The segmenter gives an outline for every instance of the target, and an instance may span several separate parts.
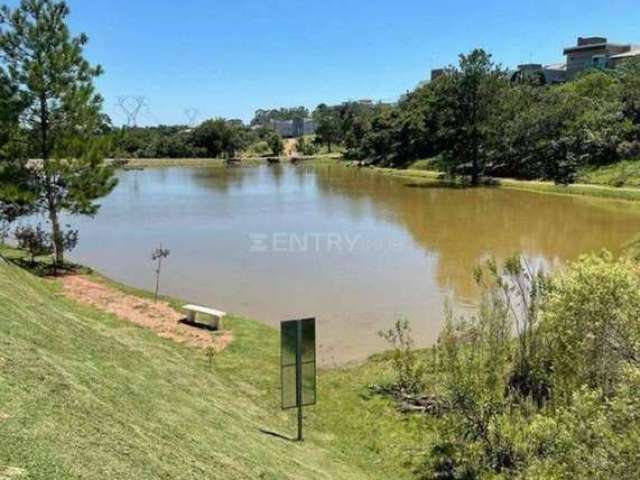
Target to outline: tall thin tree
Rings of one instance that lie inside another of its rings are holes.
[[[31,134],[34,153],[40,161],[35,164],[23,161],[20,175],[15,175],[13,182],[31,193],[35,210],[47,214],[51,225],[56,265],[62,265],[64,261],[64,234],[59,215],[64,211],[74,214],[94,215],[100,207],[94,201],[109,193],[116,184],[113,167],[104,164],[105,140],[99,136],[104,118],[101,112],[103,98],[95,92],[93,80],[103,72],[101,67],[92,65],[85,59],[83,50],[88,40],[87,35],[72,36],[67,23],[69,9],[64,1],[48,0],[22,0],[17,8],[2,7],[0,11],[0,65],[6,70],[9,80],[25,99],[26,106],[21,121]]]

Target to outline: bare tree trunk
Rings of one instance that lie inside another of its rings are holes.
[[[49,217],[51,222],[52,228],[52,238],[54,246],[55,252],[55,261],[56,267],[62,267],[64,263],[64,248],[62,238],[62,233],[59,222],[57,209],[54,202],[52,201],[48,205],[49,211]]]
[[[64,265],[64,253],[62,235],[58,215],[58,207],[56,202],[54,186],[52,184],[51,172],[49,170],[49,161],[50,153],[48,133],[49,133],[49,115],[46,94],[40,94],[40,119],[41,153],[45,178],[47,207],[52,229],[52,237],[55,253],[55,269]]]
[[[158,300],[160,282],[160,278],[162,262],[162,258],[160,256],[158,259],[158,263],[156,273],[156,285],[155,290],[154,301],[157,302]]]

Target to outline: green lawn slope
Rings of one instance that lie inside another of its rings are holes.
[[[319,379],[319,404],[306,412],[306,442],[295,443],[263,431],[292,436],[295,425],[293,413],[279,410],[278,332],[252,321],[231,317],[226,325],[234,331],[235,340],[225,352],[216,355],[211,364],[203,351],[159,337],[150,331],[66,298],[55,281],[38,278],[0,259],[0,478],[58,479],[75,478],[106,479],[195,479],[349,479],[410,478],[410,470],[428,441],[428,429],[420,417],[401,417],[386,399],[368,395],[366,385],[389,374],[385,360],[372,361],[360,367],[322,372]]]

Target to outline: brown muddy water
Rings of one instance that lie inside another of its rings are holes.
[[[106,198],[96,219],[67,219],[80,230],[80,243],[72,258],[126,284],[147,289],[154,287],[154,265],[150,259],[151,252],[160,242],[172,251],[162,273],[161,292],[253,318],[276,327],[281,320],[317,316],[320,363],[328,365],[361,359],[386,347],[377,332],[390,327],[397,318],[409,318],[417,345],[426,347],[435,341],[441,326],[444,300],[449,297],[458,310],[467,311],[479,297],[472,279],[472,267],[492,255],[499,259],[522,251],[536,265],[551,269],[586,252],[606,248],[617,251],[640,231],[640,213],[628,203],[521,192],[494,188],[451,189],[339,166],[262,166],[241,168],[161,168],[119,173],[119,186]]]

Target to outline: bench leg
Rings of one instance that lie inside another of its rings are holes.
[[[189,311],[187,313],[187,321],[190,323],[195,323],[195,316],[196,316],[195,312]]]
[[[210,325],[213,330],[219,330],[220,328],[220,317],[212,316],[212,319]]]

